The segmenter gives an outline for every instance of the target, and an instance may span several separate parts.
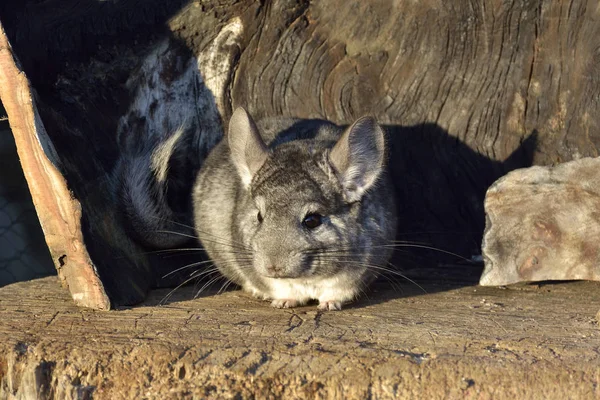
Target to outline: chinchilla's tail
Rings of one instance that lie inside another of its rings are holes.
[[[146,247],[162,249],[180,247],[195,238],[191,207],[191,186],[193,182],[193,175],[189,172],[194,169],[189,167],[185,151],[178,151],[185,141],[184,131],[181,127],[163,142],[153,147],[123,157],[115,169],[115,193],[118,199],[118,205],[123,224],[126,230],[133,238]]]

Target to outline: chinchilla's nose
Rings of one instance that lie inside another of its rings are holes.
[[[273,277],[281,277],[285,273],[287,261],[286,252],[279,247],[275,246],[265,246],[262,250],[262,255],[261,259],[264,271],[268,276]]]
[[[273,263],[269,263],[268,265],[267,263],[266,269],[267,273],[272,277],[279,277],[282,275],[283,269],[278,266],[277,264]]]

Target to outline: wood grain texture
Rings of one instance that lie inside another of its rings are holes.
[[[234,103],[247,104],[257,116],[278,114],[325,118],[345,124],[365,113],[371,113],[385,123],[409,126],[425,122],[434,123],[478,152],[497,161],[505,161],[535,129],[539,132],[535,162],[542,163],[571,160],[575,154],[594,156],[598,154],[598,123],[592,117],[598,110],[598,40],[600,11],[595,1],[561,1],[389,2],[315,2],[274,1],[260,9],[259,17],[269,24],[269,29],[254,30],[249,18],[243,22],[253,33],[241,56],[232,97]],[[575,132],[587,132],[579,140]]]
[[[30,0],[15,8],[0,5],[0,18],[8,22],[7,34],[34,87],[41,118],[63,162],[63,172],[74,195],[82,204],[84,240],[110,297],[117,304],[137,303],[150,287],[163,283],[161,275],[183,264],[150,257],[124,231],[107,183],[123,148],[123,131],[128,143],[149,141],[149,127],[163,126],[166,132],[188,114],[196,126],[203,153],[220,136],[234,106],[246,106],[256,118],[282,115],[328,119],[345,124],[364,114],[373,114],[386,128],[391,148],[389,158],[399,203],[399,240],[419,242],[468,257],[479,253],[485,222],[483,203],[486,189],[507,171],[536,164],[545,165],[599,154],[600,136],[596,115],[600,115],[600,9],[594,0],[532,1],[344,1],[312,2],[297,0],[243,1],[146,2],[142,8],[136,0],[97,3],[69,1],[76,14]],[[411,254],[398,253],[393,263],[406,269],[410,276],[423,276],[423,266],[457,260],[442,253],[410,249]],[[135,102],[144,87],[161,105],[173,101],[173,81],[183,85],[177,97],[196,96],[199,100],[157,120],[152,101],[136,109]],[[167,43],[163,61],[156,64],[161,83],[134,79],[152,54]],[[436,273],[451,279],[452,271],[438,267]],[[194,61],[198,61],[198,72],[186,74]]]
[[[191,288],[180,290],[165,307],[155,306],[168,291],[153,291],[145,303],[137,307],[105,312],[76,308],[54,277],[13,285],[0,288],[0,397],[7,399],[23,398],[98,399],[286,398],[361,399],[370,398],[591,399],[600,397],[598,366],[600,362],[600,334],[594,317],[600,297],[599,282],[582,282],[511,287],[507,289],[426,285],[429,294],[420,293],[415,287],[404,287],[402,293],[380,286],[356,305],[339,312],[317,313],[316,305],[279,311],[236,290],[215,296],[214,292],[190,302]]]

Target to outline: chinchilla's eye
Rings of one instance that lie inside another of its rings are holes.
[[[303,226],[311,230],[316,228],[322,224],[322,218],[323,218],[320,214],[316,213],[312,213],[306,215],[302,222]]]
[[[258,211],[257,215],[257,219],[259,223],[262,223],[263,221],[263,217],[260,211]]]

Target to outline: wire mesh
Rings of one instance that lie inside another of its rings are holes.
[[[18,157],[14,140],[4,110],[0,104],[0,287],[14,282],[23,281],[55,274],[55,270],[37,217]]]

